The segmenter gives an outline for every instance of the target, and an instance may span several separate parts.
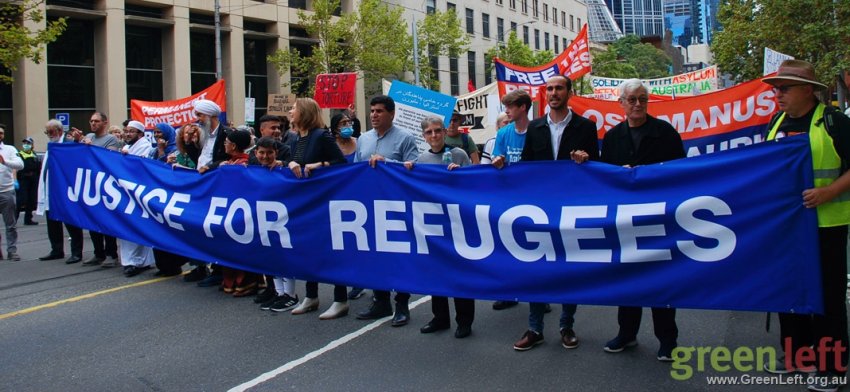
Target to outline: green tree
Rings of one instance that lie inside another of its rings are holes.
[[[66,27],[66,23],[64,18],[48,22],[45,28],[33,30],[25,26],[25,22],[41,23],[45,17],[39,7],[42,1],[24,0],[0,4],[0,66],[9,71],[15,71],[20,60],[27,59],[40,64],[47,44],[56,40]],[[0,83],[10,84],[13,80],[11,76],[0,74]]]
[[[669,76],[669,72],[672,61],[668,55],[661,50],[647,43],[641,43],[639,37],[635,35],[627,35],[610,44],[606,51],[592,51],[592,69],[595,76],[618,78],[637,78],[648,79]]]
[[[555,53],[549,50],[538,51],[534,51],[527,45],[523,41],[519,39],[515,31],[511,31],[505,44],[494,46],[485,53],[486,58],[497,58],[512,64],[525,67],[533,67],[545,64],[551,61],[555,58]],[[494,66],[491,64],[485,72],[491,72]]]
[[[340,5],[340,0],[313,0],[312,5],[312,12],[298,10],[299,24],[305,28],[310,36],[316,38],[318,42],[309,55],[304,55],[295,49],[279,50],[267,58],[276,67],[281,75],[288,73],[299,78],[291,83],[294,91],[305,91],[305,83],[310,84],[319,73],[361,72],[366,81],[366,86],[377,85],[380,78],[397,75],[403,71],[410,53],[411,40],[404,23],[400,23],[402,10],[390,8],[379,0],[362,0],[356,11],[337,18],[332,14]]]
[[[762,76],[764,51],[765,47],[814,63],[819,81],[829,84],[835,81],[835,76],[840,70],[850,68],[850,18],[850,0],[729,0],[721,3],[717,16],[723,30],[716,33],[711,47],[717,66],[738,81],[746,81]]]
[[[443,12],[437,11],[427,15],[424,19],[417,21],[417,33],[418,37],[420,82],[424,87],[434,90],[439,90],[440,85],[438,76],[431,66],[428,56],[442,56],[457,57],[467,49],[470,41],[466,33],[461,27],[459,20],[453,9]]]

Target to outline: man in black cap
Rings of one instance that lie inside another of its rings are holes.
[[[24,169],[17,171],[17,179],[19,186],[16,194],[17,198],[18,212],[24,211],[24,225],[37,225],[38,223],[33,220],[33,211],[36,209],[38,185],[38,178],[41,171],[41,159],[33,150],[34,140],[30,137],[23,139],[22,148],[18,153],[24,164]]]
[[[480,154],[477,146],[472,138],[468,134],[460,132],[459,127],[462,123],[463,117],[459,112],[454,110],[449,125],[446,132],[445,141],[446,144],[452,147],[459,147],[465,151],[473,164],[480,164]]]

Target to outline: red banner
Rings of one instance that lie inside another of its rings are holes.
[[[223,113],[226,112],[226,103],[225,80],[220,80],[209,87],[191,96],[175,100],[158,102],[134,100],[130,100],[131,112],[131,118],[143,123],[147,129],[153,129],[157,123],[166,123],[174,127],[178,127],[196,120],[193,111],[195,101],[204,99],[213,101],[221,107]]]
[[[698,96],[651,103],[648,108],[649,114],[672,124],[681,135],[689,156],[724,150],[760,142],[762,132],[777,108],[771,86],[758,79],[723,90]],[[617,101],[611,101],[575,96],[569,100],[570,107],[577,113],[595,122],[601,140],[607,130],[624,120],[623,109]]]
[[[532,99],[536,99],[539,90],[531,87],[545,85],[547,79],[555,75],[563,75],[573,80],[577,79],[591,71],[591,62],[587,29],[586,23],[576,38],[562,53],[549,63],[535,67],[523,67],[508,63],[498,58],[494,58],[500,97],[507,93],[516,89],[525,89],[531,95]]]
[[[354,103],[355,98],[357,73],[338,73],[336,74],[319,74],[316,78],[316,85],[314,99],[321,108],[334,109],[338,109],[347,108],[350,104]]]

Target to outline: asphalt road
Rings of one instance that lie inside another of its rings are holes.
[[[558,342],[557,318],[558,306],[546,318],[545,344],[526,352],[514,352],[512,345],[526,329],[527,304],[501,311],[492,311],[490,301],[478,301],[472,337],[456,340],[450,330],[424,336],[417,330],[431,318],[429,298],[413,297],[420,305],[412,310],[412,324],[393,329],[386,320],[376,323],[357,320],[352,315],[338,320],[320,321],[316,312],[298,316],[260,311],[250,298],[232,298],[213,288],[201,288],[177,278],[155,279],[152,270],[133,278],[124,278],[119,268],[107,270],[36,259],[49,252],[44,222],[40,225],[19,228],[21,262],[0,261],[0,390],[15,391],[225,391],[251,385],[250,391],[631,391],[804,391],[805,385],[752,385],[724,386],[708,385],[707,376],[768,376],[761,371],[695,372],[691,379],[679,382],[671,377],[671,364],[656,361],[657,340],[653,337],[650,313],[645,309],[638,347],[619,354],[606,354],[601,347],[617,333],[616,308],[579,306],[576,325],[581,347],[566,351]],[[764,313],[679,310],[680,346],[743,347],[774,346],[778,341],[778,324],[775,317],[771,332],[764,332]],[[321,311],[331,304],[331,287],[320,286]],[[352,314],[369,306],[368,296],[351,302]],[[90,242],[87,236],[84,260],[92,255]],[[768,380],[789,382],[788,377]],[[303,296],[303,284],[297,290]]]

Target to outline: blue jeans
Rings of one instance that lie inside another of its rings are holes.
[[[543,332],[544,323],[545,303],[529,303],[530,312],[529,313],[529,329],[535,332],[539,333]],[[578,306],[574,304],[562,304],[562,312],[560,318],[560,329],[572,329],[574,324],[574,317]]]

